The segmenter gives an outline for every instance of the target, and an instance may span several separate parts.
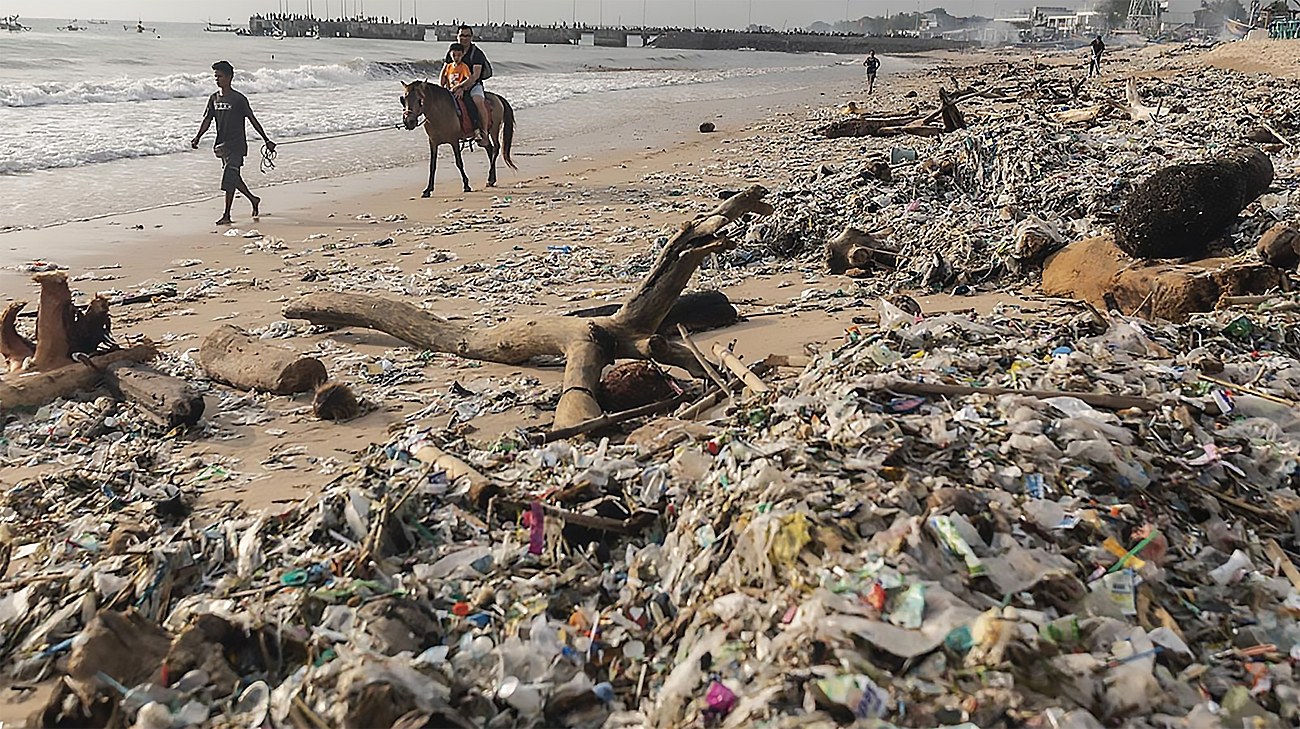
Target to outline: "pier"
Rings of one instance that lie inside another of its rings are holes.
[[[483,43],[513,43],[521,41],[528,44],[559,45],[593,45],[601,47],[628,47],[633,39],[640,41],[636,45],[665,49],[696,50],[751,50],[781,52],[815,52],[849,54],[863,54],[871,50],[881,53],[910,53],[962,47],[962,42],[938,38],[844,35],[773,31],[757,32],[665,28],[510,25],[474,25],[475,41]],[[326,20],[302,17],[272,18],[253,16],[249,22],[249,34],[262,36],[346,38],[423,41],[430,35],[439,42],[455,42],[458,26],[454,24],[408,22],[404,23],[359,19]]]

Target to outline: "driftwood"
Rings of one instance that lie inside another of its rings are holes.
[[[722,202],[716,209],[684,224],[664,248],[648,276],[613,315],[588,319],[559,316],[514,319],[490,328],[475,329],[445,320],[408,303],[363,294],[321,293],[307,295],[286,306],[285,316],[327,326],[357,326],[380,330],[420,348],[485,361],[518,366],[536,357],[564,356],[566,363],[563,386],[553,425],[558,430],[600,417],[602,412],[595,395],[603,368],[618,358],[654,360],[682,368],[697,376],[703,371],[688,350],[656,333],[662,322],[700,264],[708,255],[734,247],[723,230],[748,213],[770,214],[773,208],[762,200],[768,190],[756,185]]]
[[[202,416],[205,406],[203,397],[186,381],[145,368],[133,363],[122,362],[108,367],[104,374],[106,383],[115,396],[139,406],[155,419],[169,428],[195,425]]]
[[[882,137],[905,135],[932,137],[966,127],[966,121],[957,104],[962,99],[983,93],[969,89],[959,92],[949,92],[941,88],[938,93],[940,102],[939,108],[924,116],[917,112],[895,114],[869,118],[863,117],[840,120],[816,129],[817,134],[829,138],[875,136]],[[931,125],[937,120],[944,122],[942,127]]]
[[[837,237],[827,242],[826,263],[829,273],[854,277],[862,277],[870,274],[875,266],[892,269],[897,268],[897,253],[887,248],[868,233],[853,227],[846,227]]]
[[[151,343],[117,350],[88,358],[88,364],[74,363],[52,370],[12,376],[0,382],[0,411],[26,407],[37,407],[62,397],[67,397],[77,392],[94,388],[100,383],[105,368],[119,362],[146,362],[157,356],[157,350]]]
[[[95,297],[87,307],[78,307],[73,303],[65,272],[58,271],[35,274],[32,279],[41,286],[34,343],[17,332],[16,321],[26,304],[22,301],[11,302],[0,316],[0,355],[5,359],[9,373],[52,371],[72,364],[74,355],[90,355],[111,344],[108,302],[102,297]]]
[[[670,336],[675,332],[677,323],[685,324],[691,331],[698,332],[721,328],[735,324],[739,319],[739,313],[723,292],[714,291],[694,291],[682,294],[674,304],[658,329],[658,334]],[[596,307],[592,307],[566,313],[567,317],[590,318],[613,315],[619,310],[622,304],[609,304]]]
[[[326,367],[317,359],[300,355],[292,350],[257,339],[230,325],[223,325],[206,336],[200,348],[199,361],[206,372],[215,379],[242,390],[256,390],[285,395],[311,391],[327,380]]]

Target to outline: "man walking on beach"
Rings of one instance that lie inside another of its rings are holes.
[[[1091,55],[1089,65],[1088,78],[1096,75],[1100,75],[1100,64],[1105,45],[1100,34],[1090,43],[1091,51]]]
[[[485,96],[483,82],[492,77],[492,67],[481,48],[473,43],[473,29],[467,25],[461,25],[458,30],[457,41],[464,49],[462,62],[470,69],[471,77],[467,83],[469,95],[478,113],[480,143],[485,146],[491,127],[491,122]],[[452,63],[451,53],[448,52],[445,62]]]
[[[230,63],[223,60],[213,64],[214,78],[219,90],[210,96],[203,120],[197,134],[190,144],[196,150],[201,139],[215,119],[217,127],[214,151],[223,164],[221,188],[225,193],[225,212],[216,225],[232,225],[231,209],[236,191],[240,192],[250,201],[254,219],[259,215],[260,198],[253,195],[243,180],[240,171],[248,149],[244,123],[246,118],[264,141],[268,149],[273,152],[276,146],[269,138],[254,115],[247,99],[243,94],[231,88],[234,70]]]
[[[867,94],[873,93],[877,72],[880,66],[880,62],[873,51],[869,51],[869,55],[863,64],[866,68],[867,86]]]

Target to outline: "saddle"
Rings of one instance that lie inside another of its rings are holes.
[[[476,131],[478,127],[478,114],[477,107],[467,93],[455,98],[461,125],[461,141],[477,141]],[[491,117],[490,115],[486,127],[491,128]]]

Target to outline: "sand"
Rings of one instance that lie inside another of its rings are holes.
[[[590,246],[628,229],[647,231],[676,225],[718,201],[679,195],[678,171],[692,175],[728,156],[734,144],[751,137],[753,126],[776,115],[803,117],[810,105],[832,105],[857,89],[817,90],[677,105],[628,124],[541,148],[530,145],[525,112],[515,149],[518,172],[501,167],[499,188],[485,190],[486,159],[476,152],[467,166],[476,192],[461,193],[449,150],[442,149],[437,189],[429,200],[418,198],[427,174],[424,166],[258,189],[254,172],[251,184],[264,199],[261,219],[252,222],[246,201],[236,200],[234,228],[283,240],[287,250],[244,252],[249,239],[223,235],[228,229],[211,224],[221,213],[218,198],[0,236],[8,261],[45,260],[68,266],[70,276],[94,275],[73,285],[84,296],[106,289],[133,291],[152,283],[172,282],[182,291],[216,279],[227,283],[193,300],[119,306],[114,310],[117,335],[145,335],[173,353],[195,352],[202,337],[223,322],[251,329],[275,322],[284,303],[297,294],[329,289],[329,282],[302,282],[303,270],[345,266],[390,269],[392,276],[436,276],[453,293],[425,303],[442,315],[471,318],[492,307],[485,296],[471,297],[479,274],[458,271],[477,262],[490,271],[523,250],[542,252],[549,243],[543,232],[585,223]],[[350,460],[350,454],[382,439],[388,428],[422,407],[421,401],[381,402],[378,410],[346,424],[321,423],[302,413],[309,397],[262,398],[279,416],[267,423],[244,425],[210,396],[207,416],[226,436],[188,441],[184,456],[220,457],[255,480],[204,492],[203,499],[234,499],[254,508],[297,502],[330,477],[312,459]],[[843,316],[807,314],[762,317],[742,326],[716,333],[716,340],[738,339],[738,351],[749,357],[802,352],[805,344],[827,341],[843,334]],[[559,383],[559,368],[503,367],[440,356],[424,369],[425,380],[400,389],[430,398],[455,383],[486,377],[537,377],[544,386]],[[403,343],[375,331],[345,331],[278,341],[304,351],[329,338],[346,354],[376,361]],[[631,287],[628,281],[536,292],[533,305],[518,307],[513,313],[600,304]],[[505,413],[475,419],[476,437],[490,439],[500,432],[547,422],[550,414],[522,406]],[[740,295],[768,305],[791,301],[809,282],[781,289],[789,276],[751,281]],[[34,300],[36,290],[26,273],[0,271],[0,298]],[[260,465],[290,447],[298,447],[297,468],[277,470]],[[5,469],[0,487],[8,487],[49,467]],[[473,222],[456,235],[411,235],[408,230]],[[649,239],[624,234],[618,249],[631,255],[648,249]],[[681,207],[667,212],[642,208],[636,201],[661,200]],[[454,254],[456,261],[425,265],[432,249]],[[363,245],[342,250],[321,250],[321,243],[350,240]],[[327,360],[335,377],[346,382],[355,373]],[[718,190],[750,183],[740,179],[713,179]],[[719,132],[706,135],[697,131],[701,121],[714,121]],[[286,265],[283,253],[314,249]],[[575,112],[598,114],[595,100]],[[395,243],[379,248],[368,243],[388,238]],[[773,189],[787,180],[760,180]],[[543,231],[542,236],[518,235],[519,231]]]

